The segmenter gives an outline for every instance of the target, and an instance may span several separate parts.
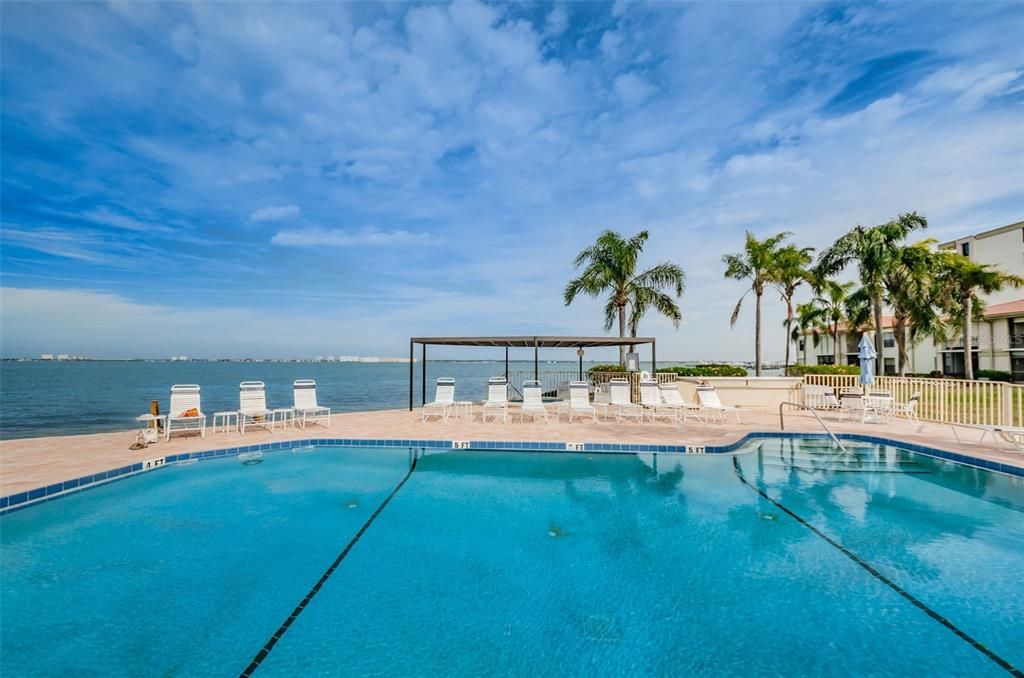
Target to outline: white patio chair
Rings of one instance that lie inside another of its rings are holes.
[[[434,401],[425,404],[422,409],[422,421],[426,421],[428,417],[437,417],[446,422],[455,406],[455,382],[454,378],[446,377],[441,377],[436,380],[435,393],[435,397]]]
[[[671,383],[667,383],[659,385],[663,403],[667,408],[671,408],[676,411],[678,419],[684,424],[688,413],[700,411],[701,406],[694,403],[686,403],[683,399],[677,384]]]
[[[595,422],[597,421],[597,410],[590,404],[589,387],[585,381],[571,381],[569,384],[569,399],[567,405],[569,423],[573,422],[573,413],[589,417]]]
[[[723,423],[726,421],[726,413],[733,412],[736,417],[737,423],[742,423],[740,415],[740,408],[733,406],[728,406],[723,404],[713,386],[707,385],[705,386],[698,386],[696,389],[701,408],[705,413],[705,423],[709,422],[712,416],[715,415],[715,419]]]
[[[295,423],[305,428],[307,423],[322,423],[325,427],[329,427],[331,413],[330,408],[318,405],[317,398],[316,381],[309,379],[298,379],[293,382],[293,394]]]
[[[507,423],[508,411],[508,385],[505,377],[493,377],[488,380],[488,388],[487,397],[482,406],[482,421],[486,422],[489,415],[495,419],[500,415],[503,422]]]
[[[541,417],[547,422],[549,413],[544,404],[541,382],[533,380],[523,382],[523,401],[520,413],[520,419],[522,423],[526,415],[530,415],[535,422],[537,417]]]
[[[873,408],[860,393],[852,392],[842,394],[840,402],[841,404],[837,419],[842,420],[856,421],[860,423],[864,423],[876,419]]]
[[[639,384],[642,411],[652,422],[656,422],[660,418],[675,421],[677,416],[677,412],[676,408],[666,406],[662,400],[661,395],[661,391],[656,381],[647,381],[641,380]]]
[[[803,385],[803,402],[805,407],[812,409],[837,409],[841,406],[838,398],[836,398],[834,387],[825,385]]]
[[[897,402],[893,403],[892,410],[893,414],[897,416],[904,416],[916,426],[917,430],[921,430],[923,427],[918,417],[917,410],[922,394],[918,391],[913,393],[911,397],[908,401],[901,403]]]
[[[631,387],[628,380],[619,378],[611,378],[608,383],[610,399],[608,406],[609,415],[614,413],[617,421],[621,421],[623,417],[633,418],[642,423],[644,414],[644,407],[631,401]]]
[[[200,386],[192,384],[172,385],[165,429],[165,440],[169,440],[171,432],[198,431],[201,437],[205,437],[206,416],[201,410]]]
[[[266,403],[265,384],[260,381],[246,381],[240,383],[240,394],[239,423],[240,431],[244,434],[247,424],[262,426],[272,433],[274,428],[273,412],[267,408]]]

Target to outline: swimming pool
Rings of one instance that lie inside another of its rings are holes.
[[[2,549],[0,671],[9,676],[79,673],[130,675],[458,674],[925,674],[1018,675],[1024,661],[1024,484],[1018,479],[882,446],[851,442],[846,456],[821,440],[773,439],[750,442],[734,455],[555,453],[343,447],[322,446],[269,452],[257,466],[227,458],[165,468],[0,517]]]

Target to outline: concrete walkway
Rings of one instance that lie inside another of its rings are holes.
[[[479,409],[472,420],[460,419],[421,421],[420,411],[388,410],[333,415],[331,427],[313,426],[304,429],[288,428],[271,433],[258,428],[245,433],[214,433],[208,426],[206,438],[181,434],[136,452],[128,449],[135,440],[135,431],[0,441],[0,497],[10,494],[170,454],[307,438],[402,439],[525,441],[710,445],[727,445],[752,432],[780,431],[777,412],[752,410],[743,414],[743,425],[731,418],[727,424],[705,423],[690,418],[685,425],[662,422],[573,421],[520,422],[516,414],[507,422],[480,422]],[[862,424],[840,423],[826,417],[825,422],[836,432],[863,433],[962,453],[1024,468],[1024,455],[1006,450],[1000,451],[989,438],[984,445],[976,442],[981,434],[977,429],[958,428],[962,443],[957,441],[951,426],[926,423],[920,432],[903,419],[890,424]],[[808,412],[786,411],[786,432],[822,432],[821,427]]]

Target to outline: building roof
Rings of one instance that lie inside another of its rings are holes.
[[[1024,298],[997,304],[986,305],[984,313],[986,318],[1020,315],[1024,315]]]
[[[972,239],[981,239],[997,235],[1020,228],[1024,227],[1024,221],[1019,221],[1008,225],[969,235],[966,235],[954,240],[942,243],[938,245],[938,249],[947,249],[954,248],[960,242]]]
[[[410,342],[416,344],[493,347],[554,348],[576,348],[652,344],[656,341],[651,337],[626,337],[546,336],[514,336],[468,337],[448,336],[446,337],[411,337]]]

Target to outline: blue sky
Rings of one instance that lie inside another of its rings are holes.
[[[676,260],[689,276],[681,329],[652,316],[640,331],[658,336],[664,358],[752,358],[752,312],[730,331],[728,315],[743,286],[722,279],[721,253],[739,249],[745,228],[761,235],[789,229],[801,245],[823,247],[851,225],[878,223],[906,210],[923,212],[939,240],[1003,225],[1024,218],[1024,51],[1019,42],[1024,12],[1018,3],[739,3],[373,4],[139,3],[84,4],[35,2],[2,4],[2,352],[6,357],[56,351],[101,356],[304,356],[347,353],[403,354],[410,334],[601,334],[600,301],[561,306],[574,254],[604,229],[652,232],[645,261]],[[765,303],[766,357],[782,357],[781,305],[773,296]]]

